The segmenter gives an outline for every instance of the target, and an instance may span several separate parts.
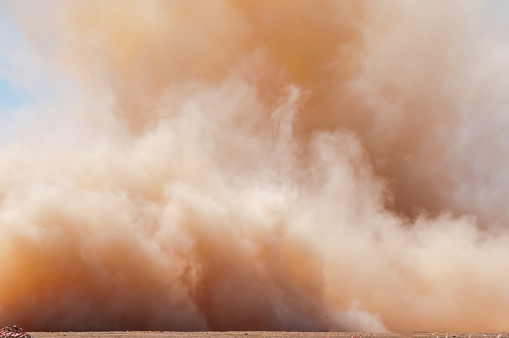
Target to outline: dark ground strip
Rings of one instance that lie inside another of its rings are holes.
[[[395,332],[375,333],[351,332],[292,332],[270,331],[245,331],[213,332],[209,331],[199,332],[144,331],[114,331],[110,332],[31,332],[30,334],[35,338],[60,338],[64,337],[73,338],[139,338],[144,337],[161,338],[165,337],[170,338],[184,337],[195,338],[239,338],[243,337],[247,338],[268,337],[301,338],[305,337],[318,338],[329,338],[333,337],[338,338],[508,338],[507,333],[431,333],[399,333]]]

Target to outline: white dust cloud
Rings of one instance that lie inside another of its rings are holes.
[[[482,4],[463,1],[240,1],[75,1],[58,1],[42,8],[38,2],[11,2],[12,11],[44,66],[51,70],[51,99],[38,109],[37,118],[0,147],[0,181],[0,324],[15,323],[29,330],[398,330],[407,332],[425,330],[506,331],[509,312],[509,216],[504,205],[509,189],[506,179],[508,122],[503,113],[509,102],[504,90],[507,48],[500,40],[490,40],[474,26]]]

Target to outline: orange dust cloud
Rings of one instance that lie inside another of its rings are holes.
[[[503,114],[508,94],[499,88],[509,63],[486,52],[491,49],[506,56],[503,41],[487,39],[479,29],[483,4],[473,1],[358,1],[312,0],[178,1],[77,0],[57,1],[43,8],[35,1],[10,2],[12,12],[49,77],[47,100],[33,108],[35,118],[0,148],[0,271],[0,325],[15,323],[28,330],[227,330],[506,331],[509,312],[509,217],[503,201],[508,197],[506,131],[509,125]]]

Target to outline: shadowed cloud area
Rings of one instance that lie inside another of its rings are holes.
[[[9,2],[10,12],[32,47],[31,63],[45,78],[20,83],[46,84],[50,97],[32,108],[31,119],[0,147],[0,327],[14,323],[29,331],[58,330],[227,330],[506,331],[509,312],[509,245],[508,118],[509,44],[487,30],[482,17],[483,3],[472,1],[388,1],[282,0],[208,1],[58,0]]]

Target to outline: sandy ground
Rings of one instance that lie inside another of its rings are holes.
[[[148,331],[144,332],[138,331],[113,331],[111,332],[29,332],[35,338],[48,338],[52,337],[59,338],[63,337],[80,338],[117,338],[163,337],[171,338],[176,337],[206,338],[225,337],[238,338],[243,337],[247,338],[266,337],[285,337],[289,338],[298,337],[327,338],[333,337],[346,338],[352,338],[353,335],[356,338],[447,338],[468,338],[470,333],[448,333],[441,333],[437,334],[429,333],[411,333],[407,334],[397,333],[371,333],[349,332],[285,332],[263,331],[254,331],[244,332],[240,331],[230,332],[192,332]],[[481,334],[483,333],[473,333],[470,338],[508,338],[508,334],[491,333]]]

